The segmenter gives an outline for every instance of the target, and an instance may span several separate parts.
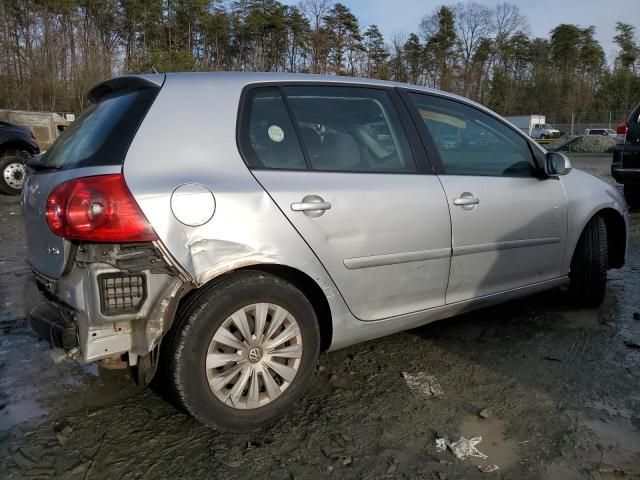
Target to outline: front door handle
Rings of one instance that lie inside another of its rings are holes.
[[[453,198],[453,204],[457,206],[461,206],[463,209],[468,210],[474,209],[480,202],[479,198],[475,197],[472,193],[468,192],[464,192],[457,198]]]
[[[308,195],[303,198],[301,202],[295,202],[290,205],[292,211],[301,212],[305,213],[305,215],[312,217],[317,217],[323,215],[325,211],[331,209],[331,203],[325,201],[322,197],[315,195]]]

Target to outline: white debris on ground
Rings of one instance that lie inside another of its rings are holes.
[[[489,464],[487,465],[482,465],[478,466],[478,468],[481,472],[486,473],[488,473],[499,470],[499,469],[498,465],[494,464]]]
[[[445,452],[449,448],[454,455],[460,460],[464,460],[468,457],[475,457],[483,459],[487,459],[489,457],[475,447],[483,440],[480,436],[467,439],[461,436],[457,442],[452,442],[446,437],[440,437],[435,440],[436,448]],[[479,465],[478,468],[482,473],[487,473],[499,470],[499,466],[495,464],[489,464],[485,465]]]
[[[474,437],[470,439],[461,436],[457,442],[452,442],[446,437],[436,439],[436,447],[444,451],[448,447],[451,451],[458,459],[463,460],[470,456],[484,459],[489,458],[485,454],[479,451],[475,446],[482,441],[482,437]]]
[[[413,373],[402,372],[402,375],[410,390],[415,394],[423,395],[429,398],[444,398],[445,394],[435,376],[423,372]]]

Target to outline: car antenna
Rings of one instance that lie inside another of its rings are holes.
[[[152,65],[151,67],[154,74],[159,74],[158,70],[155,68],[156,67]]]

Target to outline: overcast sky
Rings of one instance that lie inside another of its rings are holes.
[[[586,27],[592,25],[596,26],[596,37],[602,46],[608,58],[613,58],[615,50],[613,39],[615,35],[615,21],[621,21],[634,25],[640,31],[640,0],[513,0],[506,3],[516,4],[529,20],[532,35],[547,38],[551,29],[561,23],[571,23]],[[388,42],[395,33],[417,32],[419,23],[423,16],[432,12],[436,6],[443,4],[454,4],[458,1],[402,0],[341,0],[356,15],[364,29],[371,24],[377,24]],[[476,0],[480,3],[492,7],[505,0]],[[286,0],[285,3],[297,4],[298,0],[294,1]]]

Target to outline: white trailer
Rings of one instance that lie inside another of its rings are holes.
[[[551,125],[546,123],[545,115],[526,115],[524,116],[516,116],[504,117],[509,121],[528,135],[533,138],[537,139],[554,138],[558,136],[560,132]]]

